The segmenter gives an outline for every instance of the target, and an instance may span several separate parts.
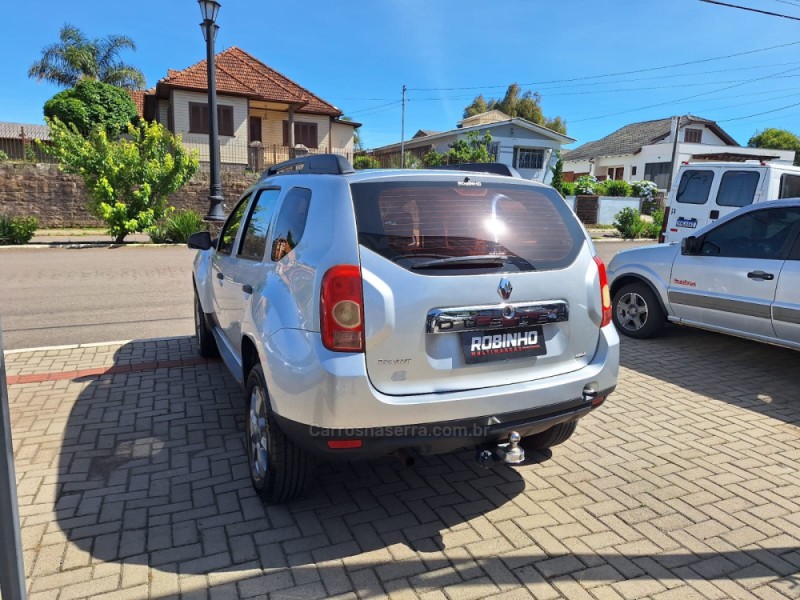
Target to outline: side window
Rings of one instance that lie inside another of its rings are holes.
[[[678,188],[676,199],[677,203],[700,204],[704,204],[707,202],[714,174],[711,170],[686,170],[682,176]]]
[[[271,254],[272,261],[278,261],[292,252],[302,238],[306,225],[311,197],[311,190],[304,188],[294,187],[286,194],[277,217],[274,230]]]
[[[722,177],[720,185],[717,194],[716,204],[722,206],[742,207],[753,203],[760,176],[757,171],[726,171]]]
[[[782,252],[794,228],[800,224],[800,211],[796,208],[776,208],[750,212],[711,230],[704,236],[701,251],[702,255],[741,258],[774,259],[782,259]]]
[[[785,174],[781,176],[779,198],[779,199],[800,197],[800,176]]]
[[[266,189],[259,192],[249,216],[245,229],[239,252],[237,256],[249,260],[262,261],[264,257],[271,218],[273,214],[275,204],[280,193],[280,189]]]
[[[242,198],[228,218],[221,232],[217,250],[218,253],[230,255],[233,251],[233,247],[236,236],[244,216],[247,205],[252,194],[248,194]]]

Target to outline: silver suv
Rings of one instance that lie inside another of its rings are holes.
[[[525,449],[544,449],[565,441],[575,430],[577,420],[601,404],[616,385],[619,358],[605,269],[583,227],[553,188],[519,178],[472,172],[402,170],[354,171],[346,160],[333,154],[300,158],[271,168],[237,203],[215,241],[206,232],[192,235],[189,246],[198,250],[194,268],[196,339],[201,356],[219,355],[246,391],[246,439],[252,483],[267,502],[282,502],[302,494],[313,480],[312,457],[351,460],[396,454],[410,464],[415,453],[432,454],[477,445],[481,461],[521,462]]]

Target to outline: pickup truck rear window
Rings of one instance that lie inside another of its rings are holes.
[[[554,190],[531,186],[455,181],[444,182],[366,182],[351,184],[360,244],[410,270],[433,275],[464,269],[498,271],[525,271],[559,269],[571,264],[579,252],[585,239],[582,229],[568,206]]]

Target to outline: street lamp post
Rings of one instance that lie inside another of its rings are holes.
[[[208,102],[209,122],[209,150],[210,172],[209,210],[204,220],[208,222],[217,223],[225,220],[223,205],[224,200],[221,186],[218,125],[215,66],[214,43],[219,26],[215,23],[221,4],[215,0],[198,0],[202,15],[203,21],[200,25],[206,43],[207,57]]]

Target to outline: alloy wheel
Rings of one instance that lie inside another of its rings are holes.
[[[634,292],[630,292],[621,296],[617,304],[616,311],[617,319],[620,325],[625,329],[631,331],[638,331],[643,327],[647,321],[648,313],[648,307],[646,302],[643,297]]]

